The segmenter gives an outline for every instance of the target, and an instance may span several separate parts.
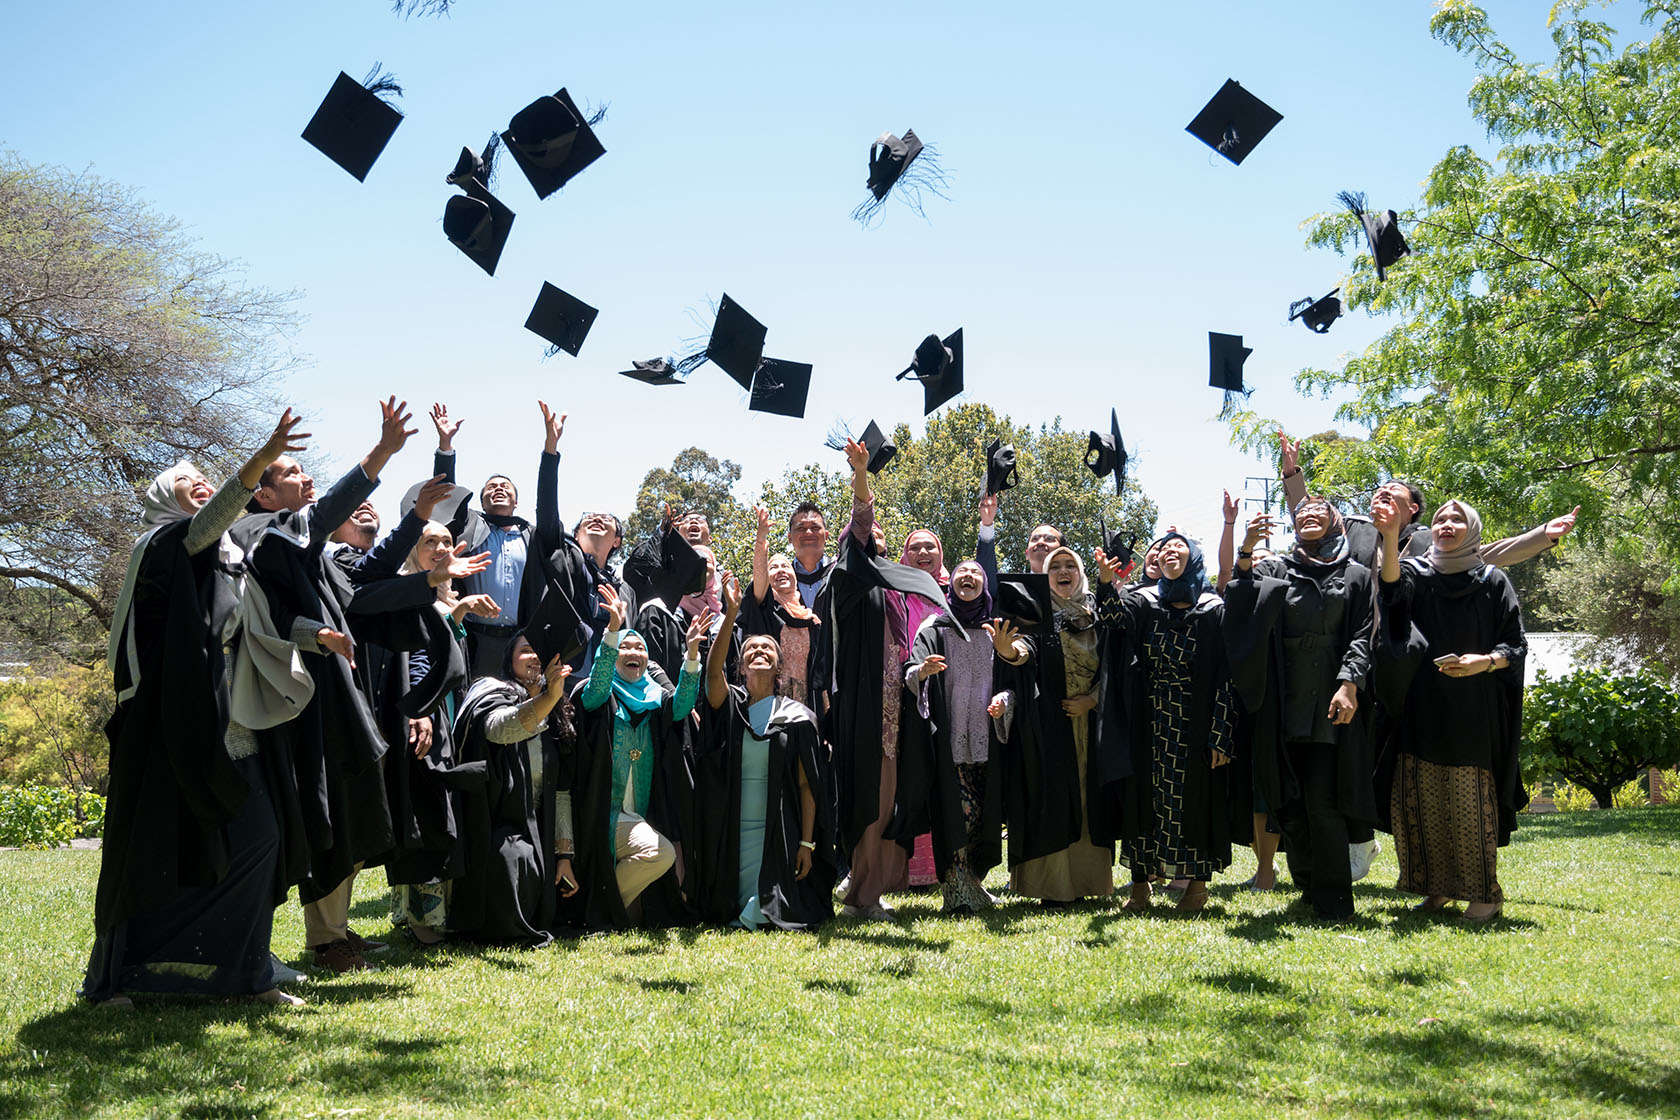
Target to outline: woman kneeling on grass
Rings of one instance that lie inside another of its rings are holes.
[[[648,645],[637,631],[624,628],[626,606],[609,585],[597,588],[610,619],[589,679],[577,695],[578,739],[571,775],[569,802],[575,823],[575,895],[561,876],[563,907],[571,924],[590,929],[669,926],[693,920],[679,887],[676,843],[684,840],[683,822],[692,821],[694,789],[687,724],[698,694],[700,674],[699,647],[714,621],[708,609],[694,616],[686,628],[686,652],[675,691],[669,693],[650,669]]]
[[[1506,575],[1479,558],[1482,519],[1468,504],[1450,500],[1437,511],[1431,525],[1431,546],[1424,558],[1399,561],[1398,533],[1405,519],[1386,492],[1379,492],[1371,511],[1383,541],[1379,638],[1388,652],[1404,651],[1401,672],[1410,676],[1396,721],[1391,766],[1386,759],[1380,772],[1393,775],[1388,804],[1400,871],[1398,889],[1426,895],[1418,911],[1441,911],[1452,898],[1468,901],[1463,920],[1484,922],[1501,913],[1504,896],[1496,878],[1498,848],[1507,844],[1527,797],[1519,775],[1518,749],[1526,642],[1516,595]]]
[[[707,660],[707,704],[701,708],[696,833],[685,845],[691,896],[706,921],[743,928],[812,929],[833,916],[832,890],[837,877],[832,837],[834,824],[824,755],[813,712],[799,702],[776,694],[782,652],[773,638],[758,634],[743,642],[740,655],[741,686],[726,681],[727,643],[714,643]],[[732,574],[723,575],[723,632],[732,631],[743,597]]]

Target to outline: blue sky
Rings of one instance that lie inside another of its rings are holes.
[[[243,261],[250,284],[298,291],[303,327],[284,344],[304,359],[279,392],[309,415],[319,475],[348,467],[376,438],[377,399],[395,391],[420,412],[437,399],[468,420],[460,438],[462,479],[473,485],[493,471],[532,481],[541,437],[538,397],[569,413],[560,508],[629,510],[642,475],[691,444],[744,465],[743,500],[787,467],[837,455],[821,445],[834,420],[921,423],[919,389],[892,381],[924,334],[965,328],[968,395],[1019,421],[1099,428],[1117,405],[1141,483],[1170,520],[1214,540],[1221,491],[1267,469],[1231,447],[1206,378],[1206,331],[1244,334],[1256,407],[1306,434],[1330,425],[1332,403],[1295,396],[1291,375],[1367,345],[1384,325],[1358,310],[1322,338],[1286,321],[1289,301],[1334,288],[1353,260],[1305,247],[1301,223],[1351,187],[1382,208],[1412,206],[1430,166],[1453,144],[1487,145],[1465,106],[1472,65],[1429,37],[1426,0],[1368,0],[1310,7],[1272,3],[803,5],[781,3],[597,5],[459,0],[448,17],[401,19],[381,0],[133,4],[65,1],[4,9],[9,61],[0,76],[0,148],[124,183],[189,229],[204,250]],[[598,132],[609,152],[559,194],[539,203],[510,159],[497,192],[519,215],[496,277],[486,277],[443,238],[444,172],[527,102],[559,87],[611,111]],[[685,386],[654,389],[615,376],[631,359],[673,353],[726,291],[769,327],[767,353],[816,365],[805,421],[749,414],[737,385],[708,365]],[[359,79],[377,59],[403,83],[405,122],[362,185],[298,137],[339,70]],[[909,127],[940,149],[951,198],[928,200],[925,220],[896,202],[869,232],[847,219],[863,196],[869,142]],[[1236,78],[1286,117],[1241,168],[1215,156],[1182,129],[1226,78]],[[550,358],[522,323],[544,279],[601,308],[581,355]],[[1533,61],[1550,58],[1542,3],[1489,3],[1500,36]],[[404,487],[427,472],[433,433],[425,422],[377,495],[387,517]]]

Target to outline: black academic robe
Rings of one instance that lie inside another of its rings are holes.
[[[378,864],[393,847],[392,823],[379,765],[388,749],[369,703],[365,666],[357,669],[337,654],[323,653],[303,657],[316,686],[313,700],[297,718],[258,733],[286,843],[281,855],[285,881],[298,884],[302,901],[314,901],[336,888],[358,863]],[[277,626],[285,633],[298,618],[314,620],[342,633],[355,633],[346,612],[353,593],[344,572],[323,553],[331,534],[376,486],[356,466],[319,501],[303,511],[251,514],[236,522],[228,535],[245,551],[247,566],[268,599]]]
[[[766,594],[761,601],[755,585],[749,584],[744,591],[737,634],[738,640],[732,648],[732,655],[738,655],[740,642],[753,636],[764,635],[773,639],[781,646],[783,635],[788,629],[807,629],[810,633],[805,666],[805,678],[811,688],[806,695],[789,697],[816,710],[810,693],[817,691],[824,644],[819,615],[813,609],[813,617],[808,619],[795,618],[777,602],[773,593]],[[729,672],[733,680],[733,668]]]
[[[1439,766],[1476,766],[1492,774],[1498,803],[1499,845],[1506,845],[1529,798],[1519,775],[1524,666],[1527,646],[1517,597],[1508,577],[1500,569],[1483,564],[1465,573],[1440,573],[1421,560],[1409,559],[1401,563],[1399,581],[1379,584],[1381,615],[1374,672],[1392,702],[1386,708],[1394,721],[1379,756],[1376,798],[1386,818],[1396,754],[1411,754]],[[1451,677],[1433,667],[1433,659],[1448,654],[1503,654],[1508,667],[1465,677]]]
[[[1195,646],[1189,687],[1181,697],[1186,737],[1191,743],[1210,743],[1219,689],[1230,687],[1231,676],[1222,626],[1224,603],[1215,595],[1205,592],[1196,603],[1181,609],[1162,604],[1153,589],[1116,591],[1112,585],[1103,584],[1097,594],[1099,623],[1112,632],[1124,632],[1128,641],[1122,646],[1111,645],[1108,653],[1131,658],[1108,675],[1099,705],[1115,704],[1117,719],[1109,740],[1117,747],[1122,741],[1130,759],[1122,767],[1129,775],[1118,780],[1111,791],[1117,814],[1116,838],[1124,845],[1138,841],[1156,827],[1151,777],[1155,767],[1151,691],[1151,668],[1147,637],[1152,624],[1189,630]],[[1228,751],[1234,763],[1219,767],[1192,765],[1185,772],[1183,835],[1190,848],[1216,856],[1228,852],[1233,842],[1248,844],[1252,837],[1251,774],[1237,756],[1241,736],[1232,736]]]
[[[610,834],[613,760],[612,727],[619,701],[612,694],[592,712],[581,705],[587,679],[576,683],[570,701],[577,732],[574,744],[561,763],[571,794],[575,851],[573,869],[581,889],[570,899],[560,899],[560,919],[570,927],[589,929],[627,929],[635,925],[625,907],[616,881],[614,839]],[[674,690],[667,690],[663,705],[637,717],[648,722],[655,759],[645,821],[667,839],[680,845],[696,828],[695,772],[691,717],[677,724],[670,717]],[[693,924],[695,916],[674,867],[639,896],[644,929]]]
[[[921,834],[930,833],[937,874],[943,880],[954,856],[966,850],[969,870],[980,879],[1002,860],[1001,828],[1004,816],[1006,748],[998,740],[994,726],[990,735],[979,830],[982,840],[970,848],[956,765],[952,755],[947,670],[922,682],[919,690],[911,690],[912,705],[902,712],[895,813],[886,835],[908,844]],[[913,644],[909,664],[919,664],[935,653],[944,657],[954,642],[962,640],[953,633],[960,624],[950,615],[941,615],[922,625]],[[993,656],[989,695],[996,695],[1014,683],[1010,666]],[[969,640],[991,646],[991,638],[983,628],[968,628]]]
[[[673,610],[666,607],[663,601],[656,599],[642,604],[634,615],[634,628],[645,640],[651,661],[658,665],[669,679],[676,680],[686,656],[687,628],[692,619],[687,609],[679,605]],[[725,670],[726,678],[734,680],[738,666],[742,634],[739,625],[729,632]],[[714,633],[702,637],[699,652],[702,665],[706,664],[713,644],[719,636]]]
[[[574,734],[565,702],[551,710],[547,730],[540,734],[542,779],[534,774],[527,738],[511,743],[494,743],[486,734],[488,717],[495,711],[524,703],[530,694],[518,684],[483,677],[468,690],[453,727],[461,766],[483,766],[486,777],[463,791],[459,828],[464,841],[464,867],[452,884],[448,916],[450,933],[471,939],[539,945],[549,942],[556,924],[557,892],[555,886],[555,781],[560,753],[570,749]]]
[[[877,818],[883,749],[881,698],[885,629],[888,625],[886,590],[919,595],[943,607],[947,604],[938,583],[927,572],[880,558],[872,542],[865,547],[847,530],[824,592],[829,598],[824,626],[828,631],[833,680],[827,731],[832,746],[838,833],[842,852],[848,855]],[[903,689],[900,710],[912,710],[913,698]]]
[[[462,791],[485,781],[485,765],[459,761],[446,704],[459,702],[468,677],[464,646],[437,607],[437,593],[424,572],[400,574],[400,566],[417,542],[425,522],[410,512],[393,532],[347,570],[355,587],[348,614],[358,639],[359,657],[368,657],[370,701],[388,748],[383,768],[384,785],[393,823],[394,848],[386,862],[387,880],[394,884],[436,883],[457,877],[464,867],[465,849],[458,823]],[[433,744],[424,758],[416,759],[408,742],[408,720],[427,719],[432,725]]]
[[[769,743],[766,827],[758,889],[759,905],[769,923],[783,929],[812,929],[833,917],[833,888],[839,876],[833,839],[833,808],[822,794],[828,785],[827,764],[813,713],[799,702],[777,697],[766,735],[753,738]],[[696,753],[696,822],[683,846],[688,892],[703,921],[727,926],[739,916],[740,907],[737,895],[740,851],[742,736],[751,734],[745,690],[731,685],[723,708],[713,710],[702,695]],[[816,804],[811,871],[803,881],[794,877],[803,826],[798,771],[802,768]]]
[[[225,830],[245,800],[247,789],[224,745],[227,706],[221,633],[235,606],[218,573],[221,564],[216,546],[190,557],[185,548],[188,518],[156,529],[146,544],[133,594],[131,618],[142,674],[133,695],[117,705],[105,728],[110,747],[110,780],[94,916],[95,932],[105,936],[121,921],[169,905],[182,888],[215,884],[226,872],[231,858]],[[119,657],[113,682],[119,693],[131,688],[126,657]]]
[[[1244,755],[1251,761],[1253,777],[1267,803],[1275,809],[1301,799],[1301,785],[1283,748],[1287,741],[1320,742],[1337,756],[1337,807],[1348,819],[1375,824],[1377,815],[1370,777],[1374,766],[1368,681],[1370,668],[1371,576],[1367,567],[1346,559],[1331,572],[1314,572],[1292,561],[1276,560],[1235,571],[1226,588],[1223,627],[1232,682],[1247,715]],[[1323,717],[1341,680],[1352,680],[1361,691],[1354,721],[1334,727]],[[1309,616],[1298,629],[1316,631],[1323,616],[1336,616],[1331,633],[1286,637],[1285,617],[1294,583],[1294,609]],[[1290,735],[1288,724],[1317,726],[1307,735]]]

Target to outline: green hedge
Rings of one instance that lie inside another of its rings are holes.
[[[0,784],[0,847],[47,848],[60,847],[79,837],[99,837],[102,833],[105,811],[105,799],[99,795],[85,792],[80,795],[81,807],[85,820],[78,816],[75,793],[62,787],[35,785],[13,786]]]

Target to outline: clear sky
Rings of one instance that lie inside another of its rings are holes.
[[[458,0],[449,17],[398,18],[383,0],[2,3],[0,21],[11,49],[0,73],[0,144],[32,163],[57,164],[124,183],[188,227],[204,250],[243,261],[250,284],[298,291],[303,327],[285,343],[303,359],[278,392],[308,415],[319,476],[351,465],[377,436],[377,399],[395,391],[421,413],[435,399],[468,420],[459,439],[463,482],[505,471],[529,492],[541,439],[538,397],[569,413],[560,509],[628,511],[643,474],[692,444],[744,465],[743,500],[787,467],[840,455],[821,446],[835,420],[921,423],[919,388],[892,381],[924,334],[965,328],[968,395],[1019,421],[1101,428],[1116,405],[1141,483],[1169,520],[1216,540],[1220,492],[1268,469],[1230,446],[1207,375],[1207,330],[1244,334],[1255,407],[1306,434],[1330,426],[1332,402],[1297,397],[1290,376],[1368,344],[1384,325],[1357,311],[1320,337],[1286,320],[1290,300],[1331,291],[1353,261],[1304,246],[1302,222],[1353,188],[1381,209],[1413,206],[1429,168],[1453,144],[1487,145],[1465,106],[1472,65],[1428,36],[1428,0],[1361,0],[1312,6],[1266,2],[832,5],[769,3],[558,4],[523,0]],[[496,277],[487,277],[443,238],[444,172],[529,101],[565,85],[579,102],[611,105],[599,132],[608,154],[542,203],[508,159],[497,193],[519,215]],[[816,365],[804,421],[748,413],[739,387],[710,365],[682,387],[650,388],[615,375],[632,359],[676,352],[725,291],[769,327],[767,353]],[[298,137],[340,69],[360,79],[377,59],[402,82],[404,122],[362,185]],[[868,232],[847,218],[864,193],[868,145],[879,133],[909,128],[939,148],[951,198],[928,200],[925,220],[896,202]],[[1228,77],[1282,111],[1284,120],[1240,168],[1213,154],[1183,128]],[[580,357],[551,357],[522,324],[544,279],[601,309]],[[1500,0],[1488,5],[1502,38],[1535,61],[1551,57],[1540,1]],[[424,421],[376,497],[388,519],[403,488],[428,472],[433,432]]]

